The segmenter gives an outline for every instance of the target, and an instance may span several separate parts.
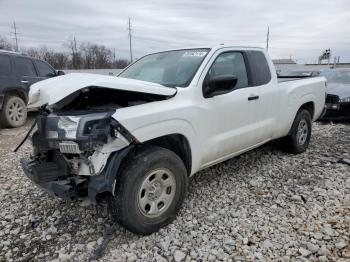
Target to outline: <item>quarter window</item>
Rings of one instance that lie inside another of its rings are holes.
[[[257,86],[264,85],[270,82],[271,78],[271,74],[269,65],[263,52],[259,51],[247,51],[247,55],[251,72],[251,82],[252,80],[251,86]]]
[[[37,76],[36,73],[34,66],[31,60],[27,58],[19,57],[17,57],[16,60],[17,69],[18,69],[20,75],[23,76]]]
[[[5,55],[0,55],[0,75],[9,75],[11,72],[11,61],[9,56]]]
[[[243,88],[248,86],[248,81],[247,72],[244,60],[242,53],[238,52],[226,52],[221,54],[220,54],[212,65],[208,73],[210,78],[211,78],[223,75],[234,75],[238,80],[235,88]]]

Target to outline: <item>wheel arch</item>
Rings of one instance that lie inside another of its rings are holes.
[[[11,95],[17,96],[24,100],[24,101],[27,105],[28,101],[28,96],[27,92],[25,92],[22,88],[18,87],[9,87],[11,88],[7,88],[4,92],[5,97],[7,97]]]
[[[303,109],[307,110],[310,114],[311,115],[311,119],[314,119],[315,107],[315,105],[313,101],[308,101],[310,102],[307,102],[301,105],[298,110],[296,114],[302,109]]]
[[[288,132],[288,135],[291,131],[291,129],[295,119],[300,111],[300,110],[304,109],[308,111],[309,112],[311,117],[311,121],[313,120],[315,111],[315,105],[313,101],[311,100],[307,101],[302,102],[302,104],[297,107],[297,109],[293,117],[292,121],[290,121]]]
[[[175,153],[183,162],[186,168],[188,176],[189,175],[191,174],[192,166],[192,153],[190,144],[187,138],[182,134],[174,133],[175,134],[170,134],[151,139],[142,143],[143,146],[157,146],[168,149],[169,150]]]

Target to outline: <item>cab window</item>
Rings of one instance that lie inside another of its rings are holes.
[[[246,52],[249,63],[249,67],[251,71],[251,86],[259,86],[268,84],[271,80],[271,75],[270,68],[266,59],[266,57],[263,52],[253,50],[255,51],[248,51]]]
[[[209,78],[225,75],[234,75],[237,79],[236,88],[243,88],[248,86],[248,79],[247,72],[244,59],[242,53],[238,52],[227,52],[220,54],[212,65],[208,73]]]

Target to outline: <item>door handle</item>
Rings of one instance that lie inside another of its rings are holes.
[[[26,80],[22,80],[21,83],[26,84],[28,84],[30,82]]]
[[[249,98],[248,96],[248,101],[255,100],[259,99],[259,96],[250,96]]]

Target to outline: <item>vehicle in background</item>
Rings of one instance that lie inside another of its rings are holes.
[[[284,71],[278,72],[278,78],[302,78],[311,77],[315,77],[320,75],[320,71],[318,70],[294,70],[290,71]]]
[[[55,76],[65,74],[61,71],[56,71],[54,68],[44,61],[29,57],[19,53],[10,51],[0,50],[0,125],[4,127],[19,127],[25,123],[27,116],[27,111],[28,93],[31,85],[39,81]]]
[[[326,87],[324,78],[311,78],[279,83],[271,59],[263,48],[221,46],[209,48],[173,50],[144,56],[121,72],[118,77],[86,74],[70,74],[54,79],[43,81],[32,86],[28,106],[41,108],[37,120],[37,129],[32,137],[34,155],[21,161],[25,175],[35,183],[56,196],[69,200],[88,197],[93,204],[100,199],[106,199],[113,218],[129,230],[139,234],[151,234],[174,219],[184,200],[189,177],[201,170],[243,153],[274,139],[282,138],[284,150],[296,154],[304,152],[308,147],[311,135],[312,122],[318,119],[324,110]]]
[[[350,120],[350,69],[333,69],[331,70],[325,70],[320,72],[320,75],[324,76],[327,80],[327,89],[326,106],[327,110],[326,113],[322,119],[327,120]]]

